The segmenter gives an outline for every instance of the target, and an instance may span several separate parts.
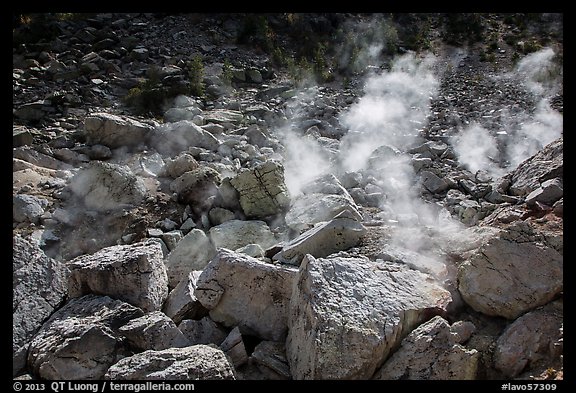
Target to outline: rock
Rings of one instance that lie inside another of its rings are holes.
[[[561,179],[557,178],[544,181],[541,186],[526,196],[525,202],[530,206],[536,204],[536,202],[540,202],[546,205],[551,206],[558,200],[563,197],[563,187]]]
[[[190,343],[178,328],[172,319],[162,312],[155,311],[134,319],[125,324],[117,330],[126,337],[131,345],[141,351],[150,350],[161,350],[169,348],[177,348],[189,346]]]
[[[130,320],[144,315],[142,310],[119,300],[114,300],[106,296],[87,295],[83,297],[70,300],[66,305],[57,311],[47,320],[31,342],[28,357],[28,364],[32,373],[42,379],[55,380],[86,380],[101,379],[111,365],[115,363],[120,356],[124,355],[121,336],[117,329]]]
[[[290,208],[285,217],[286,223],[289,227],[298,232],[305,230],[317,223],[331,220],[343,211],[347,210],[351,212],[357,221],[362,221],[362,216],[359,212],[358,208],[352,199],[342,195],[329,195],[316,193],[300,195],[293,200]]]
[[[177,245],[175,249],[170,252],[165,262],[166,269],[168,277],[168,285],[173,288],[185,277],[191,272],[195,270],[203,270],[216,253],[216,249],[204,232],[199,229],[193,229],[187,233]]]
[[[235,327],[228,335],[225,339],[220,345],[220,347],[224,352],[231,360],[233,364],[236,368],[241,366],[248,361],[248,356],[239,328]]]
[[[468,350],[456,342],[452,336],[449,323],[439,315],[421,325],[410,333],[402,342],[400,347],[375,374],[374,379],[385,380],[474,380],[478,369],[479,353],[474,349]]]
[[[444,313],[451,300],[450,294],[427,275],[390,262],[377,263],[364,258],[338,258],[316,259],[308,255],[304,258],[297,275],[290,302],[286,351],[293,379],[369,379],[386,360],[390,353],[413,328],[431,315]]]
[[[456,343],[462,344],[469,340],[472,335],[476,330],[476,326],[472,322],[468,321],[455,321],[450,328],[451,333]]]
[[[194,294],[198,278],[201,272],[199,271],[192,271],[179,282],[169,294],[163,306],[162,311],[176,323],[180,323],[183,319],[190,318],[194,318],[203,309],[200,303],[196,298]]]
[[[423,186],[430,192],[434,194],[441,193],[449,188],[449,184],[443,179],[438,176],[432,172],[428,171],[421,171],[420,173],[422,181]]]
[[[494,353],[494,366],[503,373],[506,378],[515,378],[527,368],[534,369],[538,362],[546,361],[543,364],[549,364],[558,360],[559,352],[555,350],[554,345],[560,338],[563,321],[563,301],[557,301],[536,310],[527,313],[517,319],[509,325],[498,339]]]
[[[212,151],[217,151],[220,141],[210,133],[204,130],[200,127],[190,120],[182,120],[175,123],[166,123],[161,125],[156,128],[150,139],[150,145],[156,149],[160,154],[173,156],[186,150],[191,146],[203,148]]]
[[[326,257],[335,252],[346,250],[358,244],[361,238],[366,232],[366,228],[356,220],[354,214],[345,210],[329,222],[321,223],[317,224],[314,228],[307,231],[291,241],[283,247],[282,251],[275,255],[273,259],[281,262],[295,265],[299,265],[303,257],[308,254],[318,258],[322,257]]]
[[[484,242],[458,269],[459,290],[465,302],[477,311],[493,316],[500,316],[510,319],[514,319],[526,312],[550,301],[563,290],[563,256],[545,240],[550,235],[539,233],[527,223],[515,222]]]
[[[273,234],[268,226],[264,221],[254,220],[249,221],[235,220],[230,220],[209,229],[209,237],[216,249],[225,248],[232,250],[236,250],[249,244],[257,244],[265,249],[273,245],[277,242]]]
[[[14,111],[14,116],[15,116],[25,121],[35,122],[41,120],[46,114],[46,105],[44,100],[39,100],[41,101],[32,102],[24,104]]]
[[[203,166],[191,171],[186,172],[170,183],[170,191],[177,193],[179,202],[185,204],[190,204],[192,208],[198,211],[205,211],[212,205],[212,201],[210,197],[216,195],[218,186],[221,181],[220,174],[215,170],[207,166]]]
[[[59,160],[58,160],[51,156],[38,151],[33,148],[29,146],[22,146],[13,149],[13,158],[22,160],[39,167],[47,168],[57,170],[66,170],[73,169],[74,167]]]
[[[84,128],[88,144],[100,144],[112,148],[136,146],[147,143],[147,139],[153,131],[155,127],[125,116],[119,116],[111,114],[98,112],[100,113],[93,113],[86,117],[84,124]]]
[[[190,341],[191,345],[204,344],[213,344],[219,346],[225,340],[228,335],[227,331],[207,316],[199,320],[184,319],[178,326],[186,338]]]
[[[263,79],[261,73],[257,69],[249,68],[250,69],[246,69],[246,75],[250,82],[257,83],[262,83],[263,81]]]
[[[252,257],[256,258],[260,258],[265,256],[266,251],[258,244],[249,244],[247,245],[242,247],[235,250],[236,252],[245,254]]]
[[[442,282],[448,278],[448,271],[445,263],[437,258],[429,256],[423,254],[397,245],[388,243],[383,246],[381,252],[376,256],[381,260],[405,264],[411,268],[430,275],[436,278],[440,282]]]
[[[119,299],[141,308],[146,312],[159,310],[168,294],[168,282],[161,247],[156,243],[138,243],[130,245],[109,246],[91,255],[78,256],[67,263],[70,270],[69,287],[69,297],[77,297],[90,293],[105,295]]]
[[[146,194],[146,188],[142,180],[134,175],[127,166],[97,161],[92,161],[85,167],[79,170],[72,178],[68,186],[72,193],[83,201],[86,207],[93,210],[102,211],[124,208],[128,205],[130,206],[139,205],[143,200]]]
[[[562,177],[563,173],[563,138],[561,137],[550,143],[537,153],[520,164],[511,174],[511,184],[508,192],[515,196],[523,196],[528,194],[537,189],[544,181],[558,177]]]
[[[31,145],[33,142],[33,135],[27,128],[14,126],[13,129],[13,133],[12,146],[17,147],[27,145]]]
[[[227,221],[233,220],[235,218],[235,214],[232,211],[218,207],[214,207],[209,211],[208,216],[212,225],[215,226],[219,225]]]
[[[164,121],[168,123],[173,123],[178,122],[184,120],[193,120],[195,116],[196,116],[202,113],[200,109],[194,106],[189,106],[187,107],[175,108],[171,108],[164,112]]]
[[[240,204],[245,215],[250,218],[262,218],[280,213],[286,209],[290,202],[290,197],[284,181],[284,169],[282,165],[274,161],[268,161],[250,170],[243,171],[235,177],[230,180],[231,185],[238,191]]]
[[[19,236],[13,236],[13,289],[12,293],[13,311],[13,329],[12,333],[13,351],[13,376],[17,375],[25,366],[28,343],[44,322],[65,299],[67,292],[67,271],[65,266],[60,262],[46,256],[38,246]]]
[[[115,380],[231,380],[235,379],[234,369],[224,353],[219,349],[205,345],[195,345],[182,348],[171,348],[159,351],[149,350],[123,359],[110,367],[106,374],[104,379]]]
[[[199,163],[196,161],[192,155],[186,152],[183,152],[173,159],[168,158],[166,161],[164,171],[166,175],[170,177],[175,179],[187,172],[192,171],[200,167]]]
[[[293,282],[296,272],[294,268],[280,266],[269,264],[257,259],[225,249],[221,249],[199,277],[195,294],[204,307],[210,310],[210,316],[214,321],[229,327],[238,326],[243,334],[248,334],[275,341],[281,341],[286,337],[287,327],[287,310],[291,295]]]
[[[272,371],[278,379],[291,379],[291,375],[285,351],[285,345],[283,342],[263,341],[256,345],[251,356],[257,363],[260,369],[263,367]],[[271,374],[269,372],[265,374]]]
[[[48,200],[32,195],[23,194],[13,195],[13,220],[17,222],[24,222],[39,223],[41,217],[44,213],[45,209],[49,204]]]
[[[234,123],[238,123],[243,119],[243,115],[240,111],[225,109],[213,109],[215,110],[208,111],[204,113],[204,117],[207,123],[210,122],[218,124]]]

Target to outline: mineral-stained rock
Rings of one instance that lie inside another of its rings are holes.
[[[167,315],[159,311],[155,311],[134,319],[119,328],[119,332],[127,338],[131,345],[140,350],[160,350],[170,348],[189,346],[189,342],[176,325]]]
[[[556,178],[554,179],[550,179],[543,182],[540,187],[536,189],[526,196],[526,202],[528,205],[532,205],[538,202],[551,206],[558,200],[563,197],[563,185],[561,179]]]
[[[273,259],[278,260],[284,263],[299,265],[302,259],[306,254],[310,254],[315,257],[325,257],[335,252],[345,250],[356,245],[362,236],[366,231],[365,227],[355,219],[352,213],[344,211],[331,221],[319,224],[312,229],[308,230],[286,245]]]
[[[170,253],[166,259],[165,264],[168,276],[169,287],[173,288],[192,271],[197,270],[202,270],[216,254],[216,249],[204,232],[198,229],[193,229],[187,233],[177,245],[175,249]]]
[[[269,264],[257,259],[222,248],[199,277],[195,292],[196,296],[203,306],[210,310],[210,316],[214,321],[229,327],[238,326],[243,334],[250,334],[266,339],[280,341],[285,338],[287,329],[287,310],[292,291],[293,280],[297,269]]]
[[[89,379],[101,379],[109,367],[117,361],[123,354],[121,338],[118,328],[130,320],[144,315],[142,310],[119,300],[114,300],[106,296],[87,295],[83,297],[70,300],[65,306],[54,313],[42,327],[31,342],[28,357],[28,364],[32,373],[43,379],[62,379],[66,380]]]
[[[122,245],[107,247],[93,254],[76,257],[67,264],[71,272],[69,280],[69,297],[76,297],[91,293],[108,296],[122,300],[141,308],[145,311],[152,311],[159,310],[168,294],[168,282],[161,248],[158,243],[138,243],[130,245]]]
[[[216,249],[223,248],[234,250],[249,244],[258,244],[264,249],[273,245],[277,242],[273,234],[268,226],[264,221],[254,220],[245,221],[239,220],[230,220],[209,229],[209,236]]]
[[[127,205],[139,205],[146,194],[146,188],[142,180],[134,175],[127,166],[97,161],[92,161],[88,165],[77,172],[70,181],[69,188],[77,197],[81,198],[85,205],[90,209],[99,211],[103,211],[121,208]]]
[[[170,190],[178,194],[178,199],[180,203],[190,204],[192,208],[198,211],[207,211],[211,204],[210,197],[216,195],[218,186],[221,180],[219,173],[215,170],[209,167],[205,166],[186,172],[174,180],[170,185]]]
[[[123,359],[110,367],[104,379],[117,380],[232,380],[236,378],[233,367],[222,350],[211,346],[203,345],[195,345],[182,348],[171,348],[159,351],[149,350]]]
[[[172,178],[177,178],[183,174],[187,172],[192,171],[199,168],[199,164],[192,155],[184,151],[173,159],[168,158],[166,161],[164,171],[166,175]]]
[[[252,218],[262,218],[282,212],[287,208],[290,202],[290,197],[284,181],[284,168],[280,163],[273,161],[268,161],[250,170],[243,171],[229,181],[238,192],[240,204],[247,217]]]
[[[560,354],[555,348],[555,344],[560,338],[563,321],[563,301],[556,301],[539,309],[529,312],[520,317],[510,324],[499,338],[496,344],[494,355],[494,366],[509,378],[514,378],[526,368],[544,360],[550,363],[557,361]]]
[[[195,297],[194,292],[198,278],[201,272],[199,271],[192,271],[185,276],[175,287],[169,294],[163,306],[162,311],[176,323],[178,323],[185,318],[192,318],[196,316],[196,313],[202,309],[201,305]]]
[[[207,316],[199,320],[184,319],[178,326],[186,338],[190,341],[191,345],[202,344],[213,344],[218,346],[225,340],[228,335],[228,333],[223,327],[219,325]]]
[[[414,327],[432,315],[444,313],[451,300],[450,293],[434,281],[430,276],[398,264],[387,262],[372,262],[366,258],[345,258],[341,257],[316,259],[307,255],[300,266],[291,297],[288,320],[288,334],[286,342],[286,352],[293,379],[369,379],[384,362],[391,352]]]
[[[19,236],[14,236],[13,241],[13,333],[12,337],[13,345],[13,374],[15,375],[25,366],[27,345],[42,324],[64,300],[67,292],[67,269],[62,263],[46,256],[38,246]]]
[[[400,347],[375,374],[374,379],[386,380],[391,379],[427,380],[468,380],[475,379],[478,367],[479,353],[474,349],[468,350],[457,342],[452,334],[449,323],[439,315],[421,325],[410,333],[402,342]]]
[[[135,146],[146,142],[154,127],[131,118],[105,113],[93,113],[85,119],[84,129],[85,129],[88,144],[101,144],[112,148],[116,148],[126,146]]]
[[[458,274],[459,290],[465,302],[477,311],[493,316],[501,316],[513,320],[525,312],[551,301],[563,289],[563,257],[547,239],[548,235],[540,234],[526,222],[516,222],[484,242],[459,268]]]

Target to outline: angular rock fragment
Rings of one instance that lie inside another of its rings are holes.
[[[249,244],[258,244],[263,248],[267,248],[273,245],[277,242],[273,234],[268,226],[264,221],[254,220],[247,221],[237,220],[230,220],[209,229],[209,237],[216,249],[225,248],[232,250],[236,250]]]
[[[194,291],[196,287],[198,278],[201,273],[200,271],[192,271],[179,282],[169,294],[163,306],[162,311],[176,323],[180,323],[184,318],[194,318],[198,312],[202,310],[202,307],[194,295]]]
[[[69,285],[69,297],[78,297],[90,293],[105,295],[125,301],[148,312],[160,309],[168,294],[168,282],[161,247],[156,243],[137,243],[130,245],[123,245],[107,247],[93,254],[76,257],[67,264],[70,270]]]
[[[189,341],[191,345],[204,344],[213,344],[219,346],[225,340],[229,333],[221,326],[207,316],[199,320],[186,319],[181,322],[178,327]]]
[[[128,117],[98,112],[100,113],[93,113],[86,117],[84,127],[88,144],[100,144],[112,148],[117,148],[127,146],[134,146],[146,143],[148,138],[153,131],[154,127],[136,120]]]
[[[161,350],[169,348],[184,347],[190,345],[190,343],[169,317],[162,312],[155,311],[133,319],[126,324],[120,327],[118,331],[127,338],[130,344],[141,351],[148,350]]]

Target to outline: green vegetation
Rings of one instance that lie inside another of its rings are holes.
[[[202,58],[200,55],[195,55],[188,63],[190,83],[190,94],[200,97],[204,96],[204,85],[203,81],[204,75],[204,66]]]

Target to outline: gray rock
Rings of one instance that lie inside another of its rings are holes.
[[[67,263],[70,270],[69,285],[69,297],[78,297],[90,293],[110,296],[127,302],[148,312],[160,309],[168,294],[168,281],[161,248],[158,243],[138,243],[130,245],[109,246],[91,255],[78,256]]]
[[[290,202],[290,197],[284,181],[284,169],[282,165],[274,161],[268,161],[250,170],[243,171],[235,177],[230,180],[231,185],[238,191],[240,204],[245,215],[250,218],[262,218],[282,212],[287,208]]]
[[[161,350],[169,348],[185,347],[190,345],[190,343],[178,328],[172,319],[162,312],[155,311],[134,319],[125,324],[117,330],[126,337],[131,345],[141,351],[150,350]]]
[[[110,367],[106,374],[104,379],[115,380],[235,380],[234,370],[226,356],[220,349],[205,345],[195,345],[182,348],[171,348],[160,351],[149,350],[123,359]]]
[[[199,320],[186,319],[181,322],[178,327],[191,343],[191,345],[204,344],[213,344],[218,346],[225,340],[228,335],[227,331],[207,316]]]
[[[249,256],[256,258],[260,258],[265,256],[265,250],[258,244],[249,244],[247,245],[242,247],[235,250],[236,252],[248,255]]]
[[[336,252],[346,250],[358,244],[361,238],[366,232],[366,228],[356,220],[353,214],[345,210],[329,222],[321,223],[317,224],[314,228],[305,232],[284,246],[281,251],[272,258],[281,262],[295,265],[299,265],[305,255],[309,254],[317,258],[324,257]]]
[[[256,362],[260,368],[264,367],[271,370],[276,374],[278,379],[291,379],[290,367],[289,367],[285,351],[285,346],[284,342],[263,341],[256,345],[251,356]]]
[[[189,107],[172,108],[168,109],[164,114],[164,121],[172,123],[177,122],[184,120],[193,120],[195,116],[196,116],[202,113],[200,109],[194,106],[187,106]]]
[[[387,380],[400,380],[475,380],[480,356],[476,349],[468,350],[454,340],[449,323],[438,315],[429,321],[421,325],[410,333],[402,342],[400,347],[375,374],[374,379]]]
[[[208,216],[212,225],[215,226],[219,225],[227,221],[234,220],[235,216],[234,212],[230,211],[230,210],[218,207],[214,207],[209,211]]]
[[[160,154],[172,156],[184,151],[192,146],[206,149],[212,151],[217,151],[220,141],[210,133],[204,130],[199,126],[190,120],[182,120],[174,123],[166,123],[161,125],[156,128],[150,139],[150,145],[156,149]]]
[[[42,167],[57,170],[67,170],[75,168],[71,165],[58,160],[51,156],[38,151],[30,146],[22,146],[13,149],[13,158],[22,160],[39,167]]]
[[[320,222],[330,221],[339,214],[346,210],[350,211],[357,221],[362,221],[362,216],[352,198],[342,195],[313,193],[300,195],[292,200],[292,204],[285,217],[286,224],[292,229],[298,232],[309,229],[312,226]]]
[[[220,347],[225,354],[229,357],[233,364],[236,368],[241,366],[248,361],[248,356],[243,340],[242,336],[238,327],[234,327],[225,339],[220,345]]]
[[[183,319],[190,318],[194,318],[202,308],[201,304],[196,298],[194,294],[198,278],[201,272],[199,271],[192,271],[179,282],[169,294],[163,306],[162,311],[176,323],[180,323]]]
[[[520,164],[511,174],[511,184],[508,191],[515,196],[523,196],[528,194],[537,189],[540,185],[544,181],[558,177],[562,177],[563,171],[563,139],[562,137],[547,145],[537,153]]]
[[[535,204],[538,202],[551,206],[558,200],[563,197],[563,185],[561,179],[557,178],[544,181],[541,186],[526,196],[525,202],[530,206]]]
[[[317,259],[306,255],[299,269],[291,298],[288,321],[289,328],[286,343],[286,352],[293,379],[369,379],[386,360],[391,352],[412,329],[432,314],[444,313],[451,300],[450,294],[427,275],[390,262],[372,262],[366,258],[339,258]]]
[[[164,171],[166,175],[170,177],[175,179],[187,172],[192,171],[200,167],[199,163],[196,161],[192,155],[186,152],[182,152],[177,156],[173,159],[168,158],[166,161]]]
[[[31,132],[27,129],[22,127],[13,126],[13,133],[12,146],[17,147],[27,145],[31,145],[33,141],[33,136]]]
[[[182,240],[183,236],[182,231],[178,230],[171,230],[171,231],[163,233],[161,236],[161,238],[166,245],[166,246],[169,251],[173,251],[177,246],[180,241]]]
[[[265,249],[273,245],[277,242],[273,234],[268,226],[264,221],[254,220],[249,221],[235,220],[230,220],[209,229],[209,236],[213,244],[216,249],[225,248],[232,250],[236,250],[249,244],[258,244]]]
[[[85,167],[79,170],[72,178],[68,186],[72,193],[83,201],[86,207],[93,210],[102,211],[118,209],[128,206],[139,205],[143,200],[146,194],[146,188],[142,180],[134,175],[127,166],[97,161],[92,161]]]
[[[41,217],[44,213],[45,209],[49,204],[48,200],[33,195],[21,194],[13,195],[13,220],[17,222],[24,222],[39,223]]]
[[[212,204],[211,197],[216,195],[218,187],[221,181],[220,174],[215,170],[207,166],[203,166],[191,171],[186,172],[171,182],[170,187],[171,191],[177,193],[179,203],[188,204],[194,209],[198,211],[206,211]]]
[[[87,295],[83,297],[70,300],[66,305],[57,311],[47,320],[31,342],[28,357],[28,365],[33,374],[43,379],[54,380],[64,380],[101,379],[109,368],[113,364],[123,355],[122,338],[117,329],[130,320],[139,317],[145,313],[140,309],[118,300],[114,300],[106,296]]]
[[[432,172],[428,171],[421,171],[420,173],[422,181],[423,186],[429,191],[434,194],[443,192],[449,188],[449,184],[443,179],[438,176]]]
[[[232,124],[238,123],[243,120],[244,117],[240,111],[227,109],[213,109],[215,110],[208,111],[204,113],[204,117],[207,122],[211,122],[213,123],[226,125],[228,123],[234,123]]]
[[[177,245],[175,249],[169,253],[165,263],[168,279],[168,285],[173,288],[184,278],[191,272],[195,270],[203,270],[216,253],[216,249],[204,232],[199,229],[193,229],[187,233]]]
[[[494,366],[508,378],[516,377],[527,368],[532,368],[539,362],[545,361],[549,364],[558,361],[559,352],[554,348],[556,342],[560,339],[563,322],[563,306],[562,301],[557,301],[539,309],[527,313],[517,319],[509,325],[498,339],[494,353]]]
[[[67,292],[67,271],[65,266],[60,262],[46,256],[38,246],[19,236],[13,236],[13,290],[12,294],[13,310],[13,329],[12,333],[13,351],[13,376],[25,367],[28,343],[44,322],[65,299]]]
[[[32,102],[24,104],[14,111],[14,115],[19,118],[26,121],[30,121],[34,122],[42,119],[46,114],[46,106],[44,100],[39,100],[41,101]]]
[[[128,146],[135,146],[146,143],[148,138],[153,131],[155,127],[125,116],[121,116],[105,113],[93,113],[85,118],[84,128],[88,144],[99,144],[104,145],[110,148],[116,148]]]
[[[477,311],[493,316],[500,316],[510,319],[514,319],[526,312],[550,301],[563,290],[563,255],[545,241],[550,235],[539,233],[527,223],[515,222],[495,236],[489,238],[459,267],[458,274],[459,290],[465,302]]]
[[[210,316],[214,321],[229,327],[238,326],[243,334],[251,334],[268,340],[280,341],[285,338],[287,330],[287,311],[292,291],[293,280],[297,269],[269,264],[257,259],[222,248],[199,277],[195,294],[204,307],[210,310]]]

